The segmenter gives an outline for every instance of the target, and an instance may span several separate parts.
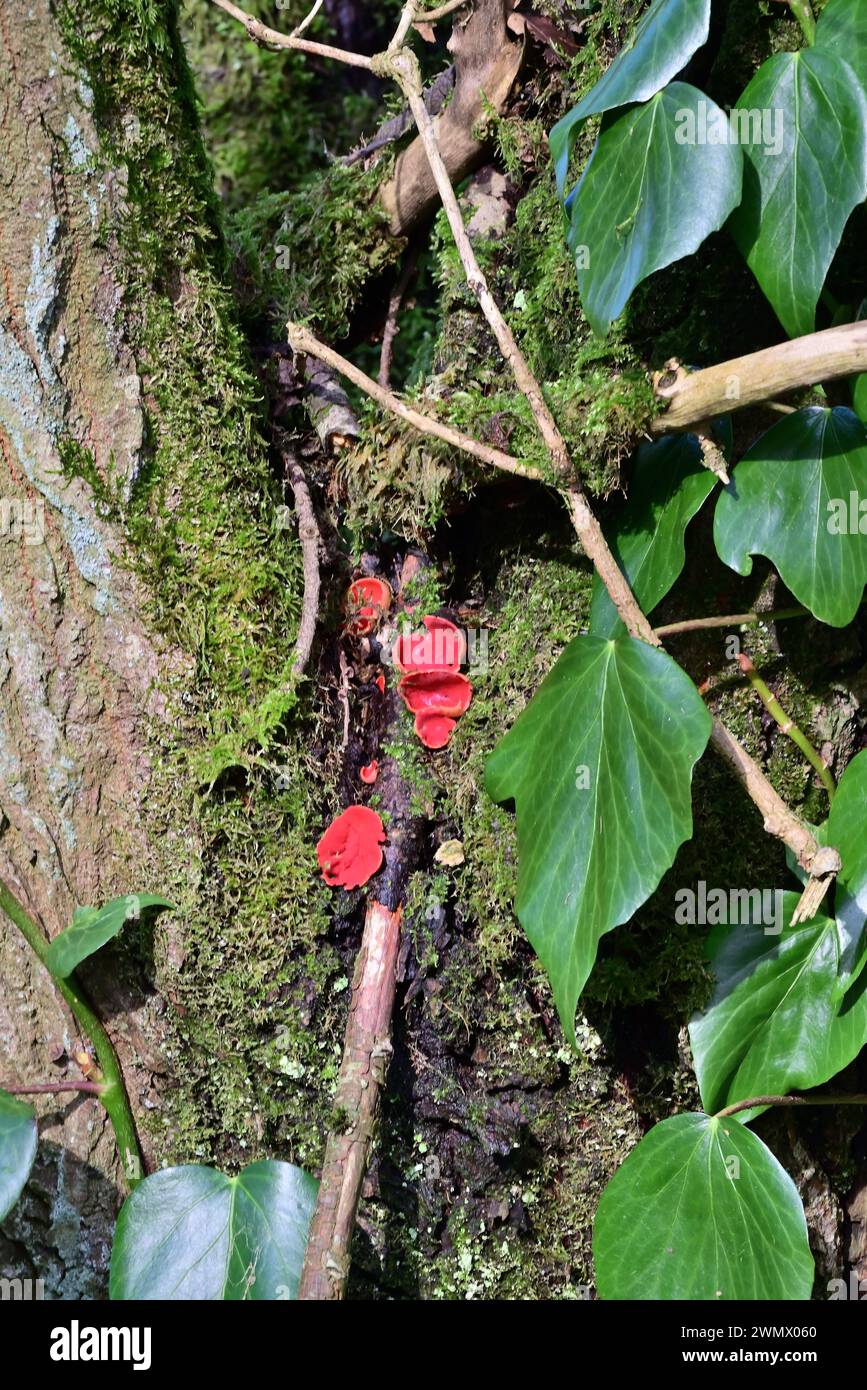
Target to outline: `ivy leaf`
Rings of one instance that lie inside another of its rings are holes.
[[[173,904],[158,896],[132,894],[114,899],[101,908],[83,907],[74,911],[72,924],[51,941],[45,961],[49,970],[56,978],[66,978],[85,959],[94,953],[119,933],[126,921],[139,918],[143,909],[175,910]]]
[[[708,743],[711,719],[692,682],[666,653],[627,636],[610,642],[594,636],[579,636],[568,646],[524,712],[493,753],[486,768],[486,787],[494,801],[516,801],[519,856],[517,915],[548,974],[563,1028],[575,1046],[574,1009],[594,962],[600,937],[628,919],[653,891],[692,830],[690,788],[693,767]]]
[[[867,429],[851,410],[809,407],[784,418],[757,441],[740,462],[730,485],[720,495],[714,518],[714,540],[721,560],[743,576],[752,572],[751,554],[763,554],[772,561],[789,590],[821,621],[840,628],[852,621],[860,604],[867,575],[867,535],[859,531],[858,499],[867,498]]]
[[[651,613],[681,574],[685,558],[684,538],[686,527],[717,483],[715,475],[703,465],[701,445],[695,435],[670,435],[640,447],[624,513],[608,542],[644,613]],[[598,575],[594,575],[590,616],[590,632],[601,637],[619,636],[625,629]]]
[[[708,40],[712,0],[655,0],[636,28],[631,41],[626,43],[600,80],[582,100],[553,127],[549,138],[559,193],[562,198],[568,172],[569,158],[581,123],[586,119],[635,102],[643,102],[654,96],[682,69],[697,50]]]
[[[593,1245],[599,1294],[605,1300],[809,1300],[814,1269],[803,1210],[794,1183],[762,1141],[745,1126],[695,1113],[676,1115],[657,1124],[639,1143],[605,1189],[595,1218]]]
[[[816,305],[850,213],[867,196],[867,98],[845,58],[814,47],[795,53],[778,53],[765,63],[742,94],[732,116],[743,124],[745,166],[743,200],[730,223],[732,234],[763,291],[790,337],[814,331]],[[769,118],[772,126],[762,132],[762,123]]]
[[[714,927],[706,946],[717,985],[708,1007],[690,1021],[690,1039],[703,1103],[709,1112],[760,1094],[784,1094],[791,1089],[808,1090],[829,1080],[853,1060],[867,1039],[867,993],[859,991],[848,1002],[838,1019],[840,945],[836,921],[823,914],[792,928],[791,917],[800,895],[782,894],[782,932],[768,935],[766,925],[745,923]],[[746,1122],[756,1111],[740,1113],[736,1118]]]
[[[298,1286],[318,1184],[309,1174],[289,1163],[271,1160],[253,1163],[231,1178],[209,1167],[189,1165],[162,1170],[144,1179],[125,1201],[118,1218],[111,1258],[110,1297],[115,1300],[281,1300],[297,1298]]]
[[[27,1180],[35,1157],[37,1145],[37,1123],[32,1107],[4,1091],[0,1090],[0,1220],[4,1219],[16,1202]]]
[[[864,926],[867,919],[867,819],[864,814],[867,803],[867,750],[863,750],[851,761],[840,780],[824,831],[824,842],[834,846],[841,854],[842,868],[836,879],[834,904],[841,945],[841,981],[844,985],[859,974],[867,958],[865,954]]]
[[[861,0],[830,0],[818,21],[815,46],[847,62],[855,72],[862,87],[867,93],[867,12]]]
[[[582,305],[593,330],[603,335],[622,311],[635,287],[652,273],[692,253],[726,221],[741,199],[743,156],[737,144],[712,144],[701,141],[702,127],[718,121],[728,131],[727,116],[696,89],[683,83],[673,83],[645,104],[605,117],[597,144],[569,206],[570,222],[566,238],[574,257]]]

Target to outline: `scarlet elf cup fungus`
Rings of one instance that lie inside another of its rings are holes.
[[[378,814],[368,807],[351,806],[334,819],[317,844],[317,858],[327,884],[351,889],[359,887],[366,883],[381,866],[383,858],[382,844],[386,838],[384,826]]]
[[[415,731],[426,748],[437,749],[446,746],[459,716],[465,712],[472,698],[472,684],[458,670],[466,650],[463,633],[445,618],[428,615],[423,618],[424,632],[404,633],[396,640],[392,653],[395,664],[403,674],[397,688],[406,706],[415,716]]]
[[[349,588],[347,605],[348,611],[347,629],[352,635],[358,637],[368,635],[373,632],[383,616],[389,612],[393,597],[390,585],[384,580],[373,577],[363,577],[353,581]]]

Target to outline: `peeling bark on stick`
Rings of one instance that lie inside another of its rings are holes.
[[[343,1059],[334,1101],[334,1112],[340,1126],[328,1139],[320,1184],[320,1197],[311,1226],[299,1292],[301,1300],[334,1300],[342,1298],[350,1262],[350,1249],[359,1197],[376,1123],[381,1088],[384,1084],[391,1052],[390,1032],[399,952],[401,908],[393,912],[374,899],[368,906],[362,942],[356,964]]]

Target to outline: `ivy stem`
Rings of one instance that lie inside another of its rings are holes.
[[[52,976],[52,981],[66,1002],[85,1036],[92,1044],[104,1081],[99,1087],[98,1094],[113,1127],[125,1177],[130,1187],[134,1187],[144,1174],[144,1166],[135,1126],[119,1061],[107,1032],[84,995],[73,974],[64,979]],[[0,879],[0,908],[19,930],[27,943],[47,970],[48,943],[42,932],[4,882]]]
[[[4,1086],[0,1088],[8,1094],[18,1095],[41,1094],[58,1094],[66,1092],[82,1092],[95,1094],[101,1097],[105,1089],[103,1083],[84,1081],[69,1081],[65,1082],[44,1083],[19,1086]]]
[[[656,636],[661,637],[700,630],[756,624],[806,616],[810,616],[810,610],[800,605],[776,610],[754,611],[744,613],[682,620],[655,628]]]
[[[718,1119],[725,1118],[759,1106],[772,1106],[783,1107],[806,1106],[867,1105],[867,1094],[854,1094],[814,1097],[767,1095],[754,1097],[737,1102],[720,1110],[711,1118]]]
[[[770,714],[782,730],[801,751],[816,771],[829,797],[832,802],[836,791],[836,784],[832,775],[826,764],[804,733],[784,710],[771,690],[759,675],[750,657],[745,653],[738,653],[737,660],[741,669],[748,678]]]
[[[810,0],[788,0],[790,8],[798,21],[808,45],[812,46],[815,42],[817,26],[810,2]]]

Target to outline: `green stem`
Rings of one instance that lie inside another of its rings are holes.
[[[741,669],[745,673],[770,714],[785,734],[794,742],[817,772],[829,797],[832,802],[836,791],[836,784],[832,775],[824,761],[803,732],[786,713],[770,689],[758,674],[752,660],[744,653],[740,653],[737,659]]]
[[[712,1118],[719,1119],[732,1116],[740,1112],[760,1106],[806,1106],[867,1105],[867,1095],[863,1094],[814,1097],[769,1095],[759,1096],[737,1102],[717,1112]]]
[[[807,616],[810,616],[810,610],[801,606],[763,611],[752,611],[744,613],[683,620],[655,628],[656,635],[660,637],[699,630],[755,624]]]
[[[788,0],[789,5],[801,28],[808,45],[812,46],[815,42],[817,26],[809,0]]]
[[[52,975],[52,981],[69,1006],[85,1037],[91,1042],[104,1080],[99,1096],[113,1127],[126,1179],[130,1187],[134,1187],[144,1174],[142,1155],[120,1065],[112,1043],[102,1024],[83,994],[73,974],[63,980]],[[4,882],[0,879],[0,907],[19,930],[42,964],[47,967],[48,941]]]

